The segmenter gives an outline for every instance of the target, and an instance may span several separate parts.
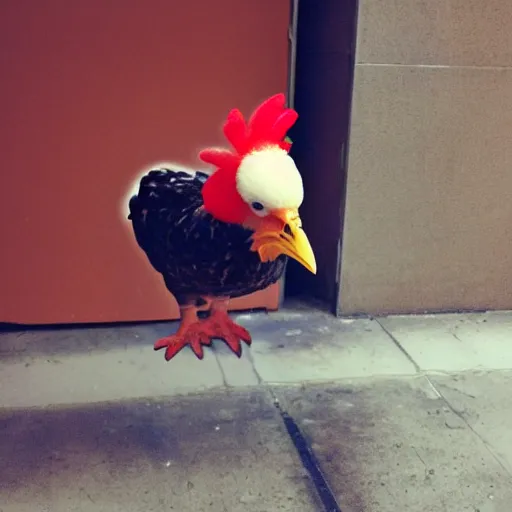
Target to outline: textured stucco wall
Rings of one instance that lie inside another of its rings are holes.
[[[501,0],[482,2],[471,0],[396,0],[388,2],[377,0],[361,0],[360,5],[347,189],[347,198],[342,257],[341,314],[489,308],[493,309],[512,308],[512,30],[512,3]]]

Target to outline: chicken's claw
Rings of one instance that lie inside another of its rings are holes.
[[[240,358],[242,353],[241,341],[244,341],[249,347],[252,341],[250,333],[243,327],[236,323],[223,311],[212,311],[210,317],[203,321],[208,324],[209,332],[213,338],[222,339],[235,354]]]
[[[221,310],[213,310],[208,318],[190,323],[182,324],[177,333],[161,339],[155,343],[154,347],[155,351],[166,347],[165,356],[166,361],[170,360],[188,344],[198,359],[202,360],[204,356],[203,346],[211,346],[213,339],[220,339],[226,342],[229,348],[240,358],[242,353],[241,341],[244,341],[249,347],[252,341],[250,333],[243,327],[231,320],[227,313]]]
[[[154,350],[166,348],[165,355],[166,362],[170,360],[182,350],[188,344],[198,359],[202,360],[204,356],[203,346],[209,346],[212,344],[212,340],[202,328],[202,322],[198,321],[177,333],[161,339],[155,343]]]

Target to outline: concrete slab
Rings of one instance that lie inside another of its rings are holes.
[[[345,512],[510,512],[512,500],[512,375],[512,314],[430,315],[342,321],[315,309],[297,307],[270,314],[237,315],[237,319],[251,330],[254,340],[252,348],[245,347],[240,361],[220,342],[205,351],[205,360],[199,361],[186,349],[169,364],[151,348],[155,340],[175,330],[175,323],[80,329],[47,329],[0,334],[0,405],[0,457],[0,512],[146,511],[310,511],[323,509],[268,394],[269,387],[305,432]],[[392,337],[409,353],[417,366],[400,350]],[[61,404],[60,408],[45,408],[49,404]],[[7,409],[37,407],[41,410]]]
[[[211,389],[224,386],[223,376],[214,354],[208,352],[201,362],[189,351],[182,351],[174,360],[172,366],[165,362],[163,354],[154,352],[152,345],[159,336],[155,333],[151,336],[146,332],[133,343],[133,333],[125,329],[112,329],[104,339],[96,329],[75,329],[61,331],[35,331],[19,335],[20,345],[9,347],[15,335],[3,335],[0,340],[2,350],[0,364],[0,403],[5,407],[34,407],[50,405],[86,403],[131,398],[168,396]],[[28,340],[27,347],[23,350],[18,349]]]
[[[220,340],[211,348],[206,348],[204,360],[198,361],[188,348],[169,363],[165,362],[163,353],[155,353],[152,348],[155,340],[174,331],[177,323],[161,323],[129,326],[52,329],[0,333],[0,402],[6,407],[25,407],[96,402],[151,397],[173,396],[223,387],[254,386],[261,382],[292,383],[307,381],[326,381],[376,375],[414,374],[415,368],[376,321],[368,320],[339,320],[319,310],[307,308],[294,308],[267,315],[263,313],[236,316],[237,320],[249,328],[253,336],[253,347],[243,347],[243,355],[239,361]]]
[[[0,509],[4,512],[130,512],[151,511],[266,512],[273,511],[310,512],[319,509],[314,490],[298,459],[270,397],[263,391],[249,391],[241,393],[211,393],[207,395],[161,401],[123,403],[55,409],[8,412],[0,412]]]
[[[467,372],[462,374],[442,376],[438,374],[429,378],[457,413],[461,415],[464,419],[483,441],[507,471],[512,474],[512,371],[496,371],[484,373]]]
[[[482,369],[512,369],[512,312],[488,313],[404,316],[380,318],[379,321],[417,363],[422,370],[453,372]]]
[[[464,512],[510,512],[512,500],[512,477],[489,450],[487,446],[447,404],[437,393],[425,376],[384,381],[366,380],[328,387],[317,385],[291,389],[275,389],[282,404],[300,425],[311,444],[331,486],[336,494],[343,512]]]
[[[242,355],[240,359],[237,358],[224,342],[214,342],[214,346],[213,350],[221,370],[224,380],[226,386],[231,387],[256,386],[261,382],[255,370],[251,357],[251,348],[244,344],[242,350]],[[258,343],[257,339],[252,343]]]
[[[298,309],[279,312],[269,315],[247,315],[238,317],[240,322],[251,331],[255,340],[251,349],[251,356],[256,370],[262,381],[269,383],[292,383],[314,381],[326,381],[380,375],[410,375],[416,372],[415,367],[397,347],[377,322],[369,319],[347,320],[338,319],[319,311]]]

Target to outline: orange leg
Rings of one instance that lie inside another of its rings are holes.
[[[166,347],[165,358],[168,362],[188,344],[198,359],[203,359],[204,355],[203,346],[210,346],[215,338],[223,340],[239,358],[242,352],[241,341],[244,341],[247,345],[251,345],[251,337],[248,331],[230,319],[227,311],[228,299],[213,299],[209,317],[200,321],[197,316],[198,307],[190,305],[181,308],[181,322],[177,332],[156,342],[154,346],[155,351]]]

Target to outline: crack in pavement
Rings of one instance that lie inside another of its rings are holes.
[[[462,413],[456,409],[442,392],[436,384],[432,381],[428,375],[424,375],[424,376],[439,395],[451,412],[457,416],[478,439],[482,442],[484,447],[493,458],[506,473],[508,476],[512,476],[512,473],[505,463],[501,459],[486,439],[473,427]]]
[[[395,345],[407,358],[414,366],[419,375],[424,377],[432,388],[440,397],[452,413],[456,415],[477,438],[482,442],[484,447],[492,457],[506,473],[507,475],[512,476],[512,472],[502,460],[489,443],[468,421],[463,414],[454,407],[442,392],[439,386],[434,383],[427,372],[422,370],[420,366],[392,333],[380,322],[378,318],[375,318],[375,320],[389,337]],[[462,341],[454,332],[451,333],[457,340]],[[442,372],[449,376],[450,372]]]

